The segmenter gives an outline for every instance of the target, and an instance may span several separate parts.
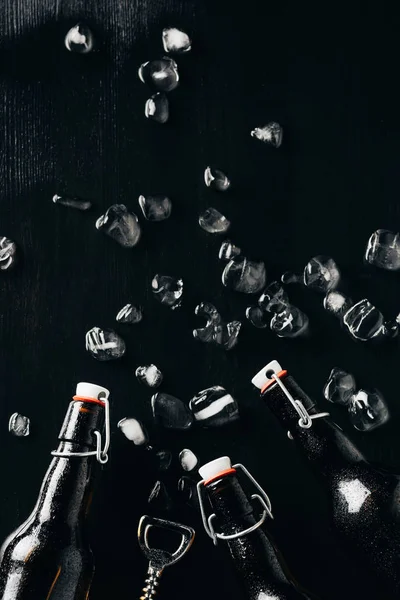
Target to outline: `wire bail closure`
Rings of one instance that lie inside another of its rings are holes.
[[[104,446],[102,449],[102,435],[100,431],[96,430],[93,432],[96,437],[96,451],[78,452],[67,451],[59,452],[55,450],[51,452],[52,456],[70,458],[76,457],[81,458],[85,457],[96,456],[97,461],[101,464],[106,464],[109,458],[107,453],[110,445],[110,413],[109,402],[107,398],[101,398],[101,402],[104,402],[105,418],[105,437]]]
[[[293,398],[293,397],[287,388],[282,382],[276,373],[272,373],[270,378],[275,380],[275,381],[289,400],[299,416],[298,425],[303,429],[307,429],[311,428],[313,424],[313,420],[330,416],[330,412],[323,412],[310,415],[305,407],[301,401]],[[292,434],[288,430],[288,435],[289,439],[293,439]]]
[[[197,491],[202,519],[204,528],[207,534],[213,541],[214,545],[217,545],[218,539],[225,540],[233,540],[247,535],[262,526],[268,516],[273,520],[272,507],[269,497],[260,485],[245,467],[242,464],[238,463],[232,466],[233,469],[241,469],[244,473],[257,489],[261,493],[251,495],[251,499],[257,499],[263,508],[263,513],[258,522],[243,531],[229,535],[222,534],[215,531],[212,522],[216,517],[215,513],[213,513],[207,517],[203,502],[204,485],[205,481],[204,479],[197,483]]]

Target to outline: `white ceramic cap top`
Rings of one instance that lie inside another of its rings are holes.
[[[231,460],[228,456],[224,456],[207,463],[201,467],[198,471],[202,479],[206,481],[216,476],[220,473],[224,471],[232,468]]]
[[[265,366],[253,377],[252,382],[254,386],[261,390],[271,379],[265,374],[269,371],[273,371],[276,374],[283,370],[281,366],[275,359]]]
[[[96,384],[85,382],[81,382],[77,384],[76,391],[76,395],[78,396],[90,398],[103,400],[108,398],[110,393],[109,390],[103,387]]]

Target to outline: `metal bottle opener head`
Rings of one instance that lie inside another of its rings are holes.
[[[138,528],[138,537],[139,545],[143,553],[153,567],[160,571],[166,567],[174,564],[184,556],[192,544],[195,536],[195,531],[191,527],[178,523],[173,522],[145,515],[141,517]],[[181,535],[181,543],[173,553],[163,549],[151,548],[148,541],[149,532],[152,527],[162,528],[168,531],[177,533]]]

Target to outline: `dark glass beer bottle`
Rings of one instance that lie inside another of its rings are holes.
[[[261,396],[288,432],[288,436],[295,444],[310,463],[329,494],[335,529],[346,542],[348,549],[352,550],[354,558],[360,560],[371,574],[377,577],[382,587],[382,599],[399,598],[400,591],[400,477],[372,467],[346,435],[329,417],[329,413],[320,413],[315,404],[276,361],[272,361],[253,378],[253,384],[261,390]]]
[[[0,551],[0,599],[5,600],[83,600],[87,599],[94,570],[94,563],[85,528],[85,522],[91,498],[94,469],[96,458],[102,463],[106,462],[109,441],[108,390],[94,384],[80,383],[77,387],[77,394],[69,405],[59,436],[60,442],[44,478],[36,504],[29,518],[5,540]],[[105,446],[101,448],[101,433],[105,422],[106,432]]]
[[[309,597],[296,589],[283,569],[278,553],[262,528],[265,519],[272,516],[269,500],[262,489],[242,465],[231,465],[230,457],[222,457],[205,465],[199,470],[202,480],[198,485],[198,491],[204,527],[216,544],[218,538],[227,544],[237,573],[247,600],[301,600]],[[258,499],[263,508],[263,516],[258,520],[254,515],[253,508],[237,478],[237,468],[242,469],[258,489],[258,493],[252,496],[253,499]],[[214,516],[206,517],[202,498],[204,491],[214,512]],[[215,533],[214,522],[216,527],[220,533]]]

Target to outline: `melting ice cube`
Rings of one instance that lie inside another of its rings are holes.
[[[18,437],[25,437],[29,435],[30,431],[30,420],[28,417],[24,416],[17,412],[15,412],[10,417],[8,426],[9,432]]]
[[[124,340],[114,331],[110,329],[102,329],[98,327],[94,327],[86,333],[86,350],[96,359],[100,361],[107,361],[120,358],[125,354],[126,346]]]
[[[14,266],[16,261],[16,254],[17,248],[15,243],[10,239],[6,237],[0,237],[0,270],[6,271]]]
[[[172,209],[172,202],[168,197],[159,195],[157,196],[146,196],[140,195],[138,201],[144,216],[147,220],[152,221],[161,221],[166,219],[170,216]]]
[[[266,273],[265,264],[262,262],[249,261],[246,257],[232,260],[226,265],[222,275],[222,282],[224,286],[239,292],[251,294],[260,292],[264,288],[266,280]]]
[[[213,427],[225,425],[239,418],[239,410],[236,400],[222,386],[216,385],[201,391],[191,399],[189,406],[193,413],[195,420],[205,427]]]
[[[267,328],[269,319],[267,321],[265,313],[262,309],[257,306],[251,306],[246,309],[246,314],[245,312],[246,317],[251,324],[255,327],[260,329]]]
[[[230,221],[223,215],[219,211],[214,208],[210,207],[200,214],[199,219],[199,224],[203,229],[209,233],[216,234],[226,233],[230,226]]]
[[[313,290],[326,294],[337,287],[340,279],[340,272],[334,260],[327,256],[319,255],[312,258],[306,265],[302,275],[297,275],[290,272],[283,273],[282,282],[285,283],[301,283]]]
[[[275,313],[282,312],[289,304],[289,299],[284,289],[278,281],[274,281],[265,288],[263,292],[258,301],[259,308],[265,311]]]
[[[157,458],[159,462],[159,470],[162,471],[167,471],[169,468],[171,464],[172,460],[172,453],[168,450],[161,450],[156,453]]]
[[[287,338],[294,338],[307,334],[309,321],[307,316],[298,308],[289,304],[282,312],[274,314],[270,324],[270,328],[278,337]]]
[[[365,260],[369,263],[377,267],[387,270],[395,271],[400,269],[400,243],[399,234],[383,229],[379,229],[373,233],[369,239],[365,253]]]
[[[160,303],[165,305],[174,310],[181,305],[183,292],[183,283],[182,279],[164,275],[156,274],[152,281],[152,290],[154,295]]]
[[[257,128],[251,131],[251,136],[256,138],[263,142],[268,144],[278,149],[281,146],[283,137],[283,130],[281,126],[276,122],[271,122],[264,126],[265,127]]]
[[[335,290],[328,292],[324,299],[324,308],[329,312],[338,318],[342,318],[346,312],[350,309],[353,304],[352,300],[341,293]]]
[[[162,124],[166,123],[169,118],[169,102],[167,97],[163,92],[158,92],[152,96],[146,101],[145,108],[145,116],[150,119]]]
[[[222,243],[219,252],[219,259],[224,261],[228,261],[232,259],[241,254],[241,249],[228,240]]]
[[[356,391],[356,385],[355,378],[349,373],[339,368],[333,368],[325,385],[323,390],[323,394],[326,399],[331,402],[343,405],[348,405],[352,397]]]
[[[163,375],[156,365],[150,364],[151,365],[137,367],[135,374],[136,374],[137,379],[149,387],[155,388],[159,386],[163,379]]]
[[[88,26],[82,23],[78,23],[78,24],[71,28],[66,35],[65,40],[65,45],[68,50],[72,52],[83,54],[88,53],[93,50],[94,46],[94,37],[92,32]]]
[[[367,341],[384,335],[385,331],[383,316],[377,308],[366,299],[363,299],[352,306],[343,316],[343,323],[348,333],[355,339],[361,341]]]
[[[171,57],[163,57],[162,59],[150,61],[142,64],[139,69],[138,74],[141,81],[162,92],[170,92],[178,86],[179,80],[178,68],[176,63]]]
[[[137,216],[133,213],[129,212],[125,205],[121,204],[115,204],[108,208],[105,214],[100,217],[96,222],[96,229],[101,230],[117,242],[122,246],[128,248],[134,247],[138,243],[141,236],[141,231]]]
[[[162,39],[165,52],[177,53],[181,54],[190,51],[192,42],[189,36],[184,32],[176,28],[168,27],[170,28],[164,28],[162,34]]]
[[[179,457],[179,458],[182,468],[186,471],[191,471],[195,468],[198,463],[198,460],[195,454],[189,449],[184,449],[180,452]]]
[[[62,205],[68,207],[83,211],[87,211],[91,208],[92,204],[90,201],[81,199],[76,197],[62,196],[55,194],[52,199],[53,203]]]
[[[145,428],[137,419],[133,418],[123,418],[118,422],[117,426],[128,440],[132,441],[136,446],[144,445],[148,445],[148,435]]]
[[[116,321],[121,323],[130,324],[134,324],[138,323],[142,320],[143,316],[142,309],[131,304],[126,304],[118,313],[116,317]]]
[[[241,326],[241,321],[234,321],[227,323],[223,321],[221,316],[215,307],[215,306],[207,302],[203,302],[196,307],[195,312],[196,315],[204,317],[207,321],[205,327],[192,330],[195,339],[203,342],[214,343],[223,347],[224,349],[229,350],[235,346],[238,340],[238,336]]]
[[[230,181],[228,177],[221,171],[217,169],[212,169],[208,166],[205,170],[204,175],[204,179],[206,186],[211,188],[217,191],[226,191],[230,186]]]
[[[156,393],[151,400],[152,411],[155,420],[164,427],[170,429],[185,430],[191,427],[193,420],[192,414],[187,406],[179,399],[169,394],[163,393]]]
[[[170,496],[166,488],[164,483],[160,481],[156,481],[152,489],[148,498],[148,503],[151,504],[154,510],[163,511],[169,511],[172,507],[172,501]]]
[[[360,389],[352,398],[348,407],[351,422],[355,428],[361,431],[370,431],[387,422],[389,418],[389,411],[382,395],[377,389],[371,392]]]

